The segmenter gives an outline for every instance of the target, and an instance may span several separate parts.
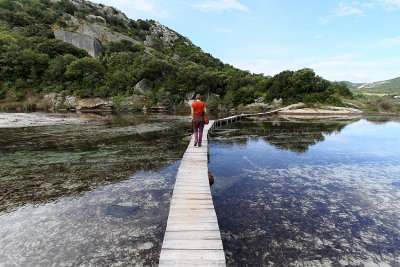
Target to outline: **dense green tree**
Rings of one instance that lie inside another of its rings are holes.
[[[86,57],[84,58],[75,60],[67,67],[67,71],[65,73],[66,77],[71,80],[76,81],[82,80],[88,77],[95,79],[100,79],[104,73],[105,71],[103,67],[100,62],[96,59],[90,57]]]
[[[69,65],[77,59],[75,56],[68,54],[64,55],[60,55],[50,60],[49,65],[46,71],[45,76],[47,80],[53,81],[57,81],[61,82],[65,81],[65,74]]]
[[[141,79],[146,78],[153,81],[159,81],[164,79],[170,75],[176,73],[177,70],[176,67],[167,61],[159,59],[153,56],[148,55],[144,55],[136,60],[134,66],[137,72],[137,76]]]
[[[107,66],[109,70],[116,70],[121,69],[125,70],[129,68],[132,68],[134,63],[137,56],[137,54],[130,52],[116,52],[118,53],[114,53],[108,58],[107,59]]]
[[[49,38],[54,38],[54,33],[52,29],[49,25],[41,24],[34,24],[23,27],[22,32],[23,35],[29,37],[35,36]]]
[[[109,55],[119,52],[141,52],[144,50],[144,46],[143,45],[135,44],[128,40],[120,40],[122,41],[109,42],[107,46],[107,49],[106,54]]]
[[[52,39],[41,39],[35,46],[35,51],[49,55],[52,58],[59,55],[70,54],[75,56],[79,58],[88,57],[89,55],[85,50],[77,48],[71,44],[64,42],[60,40]]]
[[[21,49],[17,44],[11,44],[1,53],[0,58],[0,79],[14,81],[20,78],[25,79],[35,80],[39,80],[47,68],[49,60],[49,57],[45,54],[35,52],[29,49]]]

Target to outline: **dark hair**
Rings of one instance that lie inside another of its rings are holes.
[[[199,100],[201,99],[201,95],[200,94],[196,94],[196,99],[200,99]]]

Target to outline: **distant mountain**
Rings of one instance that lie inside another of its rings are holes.
[[[354,83],[346,81],[343,82],[349,87],[349,88],[352,92],[357,93],[368,93],[389,94],[395,94],[400,95],[400,77],[392,79],[383,81],[381,81],[370,83]]]

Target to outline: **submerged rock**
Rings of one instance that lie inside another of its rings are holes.
[[[210,171],[208,171],[208,175],[209,181],[210,186],[214,184],[214,177]]]
[[[118,218],[122,218],[133,215],[134,213],[140,209],[141,208],[137,205],[132,203],[117,203],[119,204],[114,204],[108,207],[105,213],[107,215],[109,215]]]

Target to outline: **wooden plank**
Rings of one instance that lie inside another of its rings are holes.
[[[178,262],[176,261],[160,261],[160,266],[171,267],[186,267],[191,266],[198,267],[217,266],[222,266],[220,267],[226,266],[225,263],[224,263],[220,261],[206,261],[202,260],[198,261],[190,260],[188,261],[182,260]]]
[[[213,209],[176,209],[173,213],[174,216],[178,216],[197,217],[201,217],[212,216],[216,216],[215,214],[215,210]]]
[[[203,223],[195,222],[197,223],[190,222],[186,222],[188,223],[183,223],[177,224],[179,223],[168,224],[167,222],[167,231],[213,231],[219,231],[219,227],[218,224],[214,223]]]
[[[220,239],[220,232],[218,231],[166,231],[164,240],[211,240]]]
[[[169,219],[169,223],[173,223],[176,224],[182,221],[185,221],[191,223],[197,223],[195,222],[204,223],[212,223],[217,224],[218,222],[216,216],[203,217],[199,216],[190,216],[190,218],[187,218],[187,216],[182,215],[180,216],[173,216],[170,218]]]
[[[183,261],[187,262],[187,258],[188,259],[199,261],[221,261],[225,262],[225,258],[221,259],[220,254],[221,254],[221,250],[165,250],[163,248],[161,252],[160,263],[166,260],[170,260],[176,262]]]
[[[201,239],[193,240],[189,240],[185,239],[187,240],[168,240],[163,243],[163,248],[165,249],[190,250],[194,249],[195,250],[222,250],[223,248],[221,240],[216,239],[212,240],[199,240]]]

